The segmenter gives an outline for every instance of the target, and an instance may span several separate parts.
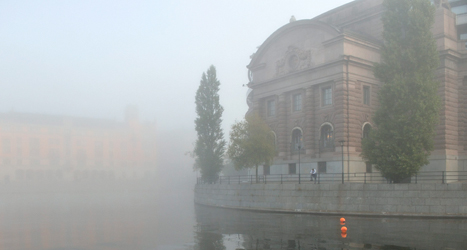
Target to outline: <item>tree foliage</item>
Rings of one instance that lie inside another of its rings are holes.
[[[219,97],[218,93],[220,84],[216,76],[216,70],[214,66],[211,66],[202,76],[199,87],[197,91],[195,100],[197,117],[195,121],[195,127],[198,137],[196,142],[194,151],[195,161],[195,168],[200,169],[203,180],[210,183],[216,181],[223,166],[223,155],[225,151],[225,141],[223,138],[223,133],[221,127],[223,109],[219,102]]]
[[[435,71],[438,66],[438,55],[435,42],[431,30],[434,20],[434,8],[428,0],[385,0],[383,4],[386,10],[382,19],[384,27],[383,37],[384,43],[381,52],[382,63],[375,65],[374,74],[383,84],[378,95],[380,104],[373,118],[376,128],[371,131],[369,138],[363,140],[363,151],[362,156],[386,177],[398,182],[417,173],[422,166],[429,163],[428,158],[433,148],[436,123],[438,122],[439,99],[437,94],[438,84],[434,79]]]
[[[227,152],[228,156],[232,161],[236,169],[239,170],[245,168],[249,168],[256,167],[256,177],[258,173],[258,166],[263,164],[267,165],[271,164],[276,153],[274,142],[274,135],[269,127],[258,114],[252,114],[247,116],[245,120],[235,123],[232,127],[230,134],[230,143]]]

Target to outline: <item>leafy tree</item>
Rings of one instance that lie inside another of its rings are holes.
[[[270,165],[276,153],[273,134],[270,128],[258,114],[252,114],[247,116],[245,120],[237,123],[233,125],[230,134],[230,143],[227,152],[228,155],[237,170],[255,167],[256,169],[256,181],[258,177],[258,166],[263,164]]]
[[[211,183],[216,181],[223,166],[223,155],[225,151],[225,142],[221,128],[223,108],[219,103],[219,97],[218,93],[220,84],[216,76],[216,70],[214,66],[211,66],[202,76],[199,87],[197,91],[195,100],[197,117],[195,121],[195,127],[198,137],[194,148],[195,164],[195,168],[201,170],[201,176],[204,181]]]
[[[380,104],[373,118],[376,128],[372,130],[369,137],[363,140],[363,158],[380,170],[383,176],[397,182],[416,174],[422,166],[429,163],[428,158],[433,148],[436,123],[438,122],[439,99],[437,94],[438,84],[434,79],[435,71],[438,66],[438,54],[435,41],[431,32],[431,28],[434,22],[434,8],[428,0],[385,0],[383,4],[386,9],[382,19],[384,27],[383,35],[384,43],[381,52],[382,63],[375,65],[374,74],[383,84],[379,93],[379,100]]]

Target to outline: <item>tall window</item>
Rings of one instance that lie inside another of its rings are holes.
[[[331,87],[327,87],[322,89],[322,106],[332,105],[332,89]]]
[[[271,100],[267,101],[267,116],[275,116],[276,114],[275,100]]]
[[[366,105],[370,105],[370,87],[368,86],[364,86],[363,89],[363,103]]]
[[[323,125],[321,129],[321,138],[320,136],[321,143],[321,147],[324,148],[334,148],[333,131],[331,126],[329,125]]]
[[[294,95],[293,96],[293,111],[301,111],[302,109],[302,95],[300,94],[296,94]]]
[[[300,129],[294,129],[292,133],[292,150],[295,152],[299,150],[303,149],[302,138],[302,133]]]
[[[270,138],[274,144],[274,149],[277,149],[276,134],[272,131],[271,130],[270,137]]]

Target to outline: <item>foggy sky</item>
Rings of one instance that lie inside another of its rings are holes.
[[[316,0],[282,1],[273,0],[203,1],[176,0],[170,1],[77,0],[73,1],[49,0],[1,0],[0,8],[0,112],[11,111],[92,117],[123,120],[125,106],[132,104],[138,106],[142,120],[156,121],[159,130],[173,129],[194,130],[195,109],[194,98],[202,74],[212,64],[217,67],[218,78],[221,82],[220,99],[224,108],[223,125],[227,139],[229,129],[235,120],[241,120],[247,110],[246,99],[247,88],[241,86],[248,83],[246,66],[249,62],[249,56],[276,30],[287,23],[293,14],[297,20],[311,18],[350,1],[346,0],[320,1]]]

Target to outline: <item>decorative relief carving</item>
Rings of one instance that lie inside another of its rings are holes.
[[[298,70],[310,67],[311,63],[311,50],[303,50],[294,46],[289,46],[286,52],[284,57],[276,62],[276,76],[282,75]]]

